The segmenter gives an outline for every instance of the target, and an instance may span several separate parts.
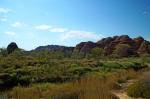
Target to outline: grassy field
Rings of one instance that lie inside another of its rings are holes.
[[[105,76],[91,75],[84,77],[79,80],[71,81],[73,82],[54,84],[49,83],[39,84],[34,84],[27,87],[21,87],[21,86],[13,88],[13,89],[9,94],[10,97],[14,97],[16,99],[38,99],[42,98],[47,99],[117,99],[111,92],[112,89],[116,89],[119,88],[119,82],[122,81],[126,82],[125,81],[130,78],[131,79],[135,77],[138,73],[131,70],[127,71],[120,71],[116,73],[109,74]]]
[[[89,58],[75,59],[77,58],[61,58],[58,54],[56,59],[53,55],[53,58],[46,54],[43,57],[43,54],[27,54],[15,52],[7,56],[1,56],[0,61],[0,87],[1,93],[5,93],[9,98],[22,99],[42,99],[40,98],[47,99],[119,99],[111,93],[111,90],[120,89],[120,84],[125,82],[130,79],[141,79],[137,78],[145,72],[149,71],[150,56],[135,57],[121,58],[116,58],[104,57],[99,59]],[[130,96],[136,97],[133,89],[138,90],[134,88],[129,88],[128,92]],[[143,94],[138,97],[144,97]],[[149,89],[145,94],[149,93]],[[149,87],[149,84],[146,86]],[[141,91],[144,92],[146,91]]]

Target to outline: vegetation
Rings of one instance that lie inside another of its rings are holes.
[[[140,80],[133,84],[129,86],[128,91],[127,91],[129,96],[135,97],[138,98],[138,97],[147,98],[147,99],[150,98],[150,82],[149,75],[150,77],[150,72],[145,72],[147,73],[144,73],[140,79]]]
[[[129,52],[130,46],[127,44],[119,44],[118,46],[117,44],[116,50],[115,48],[114,54],[120,57],[125,57],[129,56]]]
[[[107,81],[103,80],[101,79],[103,78],[91,77],[87,77],[89,78],[80,79],[82,80],[71,82],[73,83],[57,84],[46,84],[34,85],[31,87],[25,88],[21,87],[17,87],[13,89],[12,93],[8,94],[12,97],[18,98],[21,99],[25,99],[24,97],[28,98],[29,99],[41,99],[39,98],[50,99],[48,98],[53,99],[93,99],[91,98],[98,99],[111,99],[112,96],[109,90],[108,84],[109,85]],[[100,93],[102,94],[99,94]]]
[[[97,48],[93,48],[91,52],[91,56],[94,58],[97,58],[98,59],[102,57],[103,55],[104,57],[104,50],[101,48],[95,47]]]
[[[91,99],[106,99],[117,99],[117,97],[112,94],[111,90],[119,88],[119,83],[125,82],[129,79],[135,78],[142,69],[147,68],[150,61],[149,56],[138,57],[122,58],[119,59],[106,57],[103,56],[103,50],[97,48],[93,49],[91,53],[92,57],[81,58],[79,59],[71,57],[62,52],[53,51],[51,52],[46,50],[40,51],[34,51],[28,52],[18,49],[8,54],[6,49],[0,49],[0,91],[7,91],[7,96],[11,98],[13,97],[17,99],[38,99],[42,98],[47,99]],[[146,93],[144,92],[147,96],[147,90]],[[130,96],[130,91],[129,94]]]

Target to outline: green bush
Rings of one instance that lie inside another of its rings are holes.
[[[130,86],[129,87],[127,91],[129,96],[137,98],[137,97],[150,98],[150,87],[150,82],[149,82],[145,83],[147,82],[138,82]],[[149,85],[146,84],[148,84],[149,83]]]
[[[137,98],[138,97],[140,97],[148,99],[150,98],[150,82],[149,75],[150,77],[150,72],[149,72],[145,74],[144,74],[142,78],[137,82],[133,84],[128,87],[127,92],[129,96]]]
[[[9,74],[5,73],[1,73],[0,76],[0,90],[5,89],[11,87],[12,87],[11,80],[11,76]]]
[[[29,85],[31,81],[30,82],[31,77],[27,76],[24,76],[20,77],[18,82],[21,86],[25,86]]]
[[[120,62],[122,68],[126,69],[129,68],[135,67],[135,63],[131,62]]]
[[[92,68],[87,66],[82,66],[75,64],[71,64],[70,68],[68,69],[68,73],[72,74],[72,76],[75,76],[80,77],[85,74],[92,71]]]
[[[122,66],[118,63],[113,61],[107,61],[109,62],[104,62],[103,65],[104,67],[109,68],[114,68],[118,69]]]

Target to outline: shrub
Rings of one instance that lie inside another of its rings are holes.
[[[28,76],[22,76],[21,78],[20,76],[18,83],[23,86],[25,86],[29,85],[31,81],[29,80],[32,79]]]
[[[97,48],[93,48],[91,51],[91,53],[92,57],[97,59],[102,57],[104,54],[104,50],[101,48],[95,47]]]
[[[20,74],[13,73],[11,76],[11,84],[15,85],[13,86],[19,85],[24,86],[28,86],[31,82],[31,76],[25,75],[18,75]]]
[[[121,44],[117,45],[117,46],[114,52],[114,54],[115,54],[121,57],[125,57],[129,55],[129,51],[130,47],[128,44]]]
[[[10,88],[8,87],[12,87],[11,80],[11,76],[10,75],[6,73],[2,73],[1,75],[0,73],[0,90]]]
[[[77,76],[77,79],[79,76],[79,78],[83,75],[93,70],[91,69],[93,68],[86,66],[87,67],[83,66],[80,66],[76,64],[72,64],[70,68],[69,67],[68,72],[72,74],[72,76]]]
[[[150,98],[150,82],[149,75],[150,77],[150,72],[146,72],[148,73],[144,74],[142,78],[137,82],[136,83],[129,86],[127,92],[129,96],[136,97],[136,98],[139,97],[146,98]]]
[[[122,68],[126,69],[130,68],[135,67],[135,64],[132,62],[120,62],[120,63],[122,67]]]
[[[109,62],[104,62],[103,65],[104,67],[109,68],[116,68],[116,69],[121,67],[122,66],[118,63],[113,61],[107,61]]]
[[[6,57],[8,53],[7,54],[7,49],[3,48],[0,48],[0,56],[5,57]]]

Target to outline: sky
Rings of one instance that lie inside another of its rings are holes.
[[[0,0],[0,47],[5,47],[11,42],[16,42],[19,47],[26,50],[30,50],[35,48],[39,46],[49,45],[54,44],[52,45],[57,45],[74,46],[79,43],[85,41],[91,41],[95,42],[101,39],[101,38],[118,35],[128,35],[133,38],[136,37],[141,36],[150,41],[150,0]]]

